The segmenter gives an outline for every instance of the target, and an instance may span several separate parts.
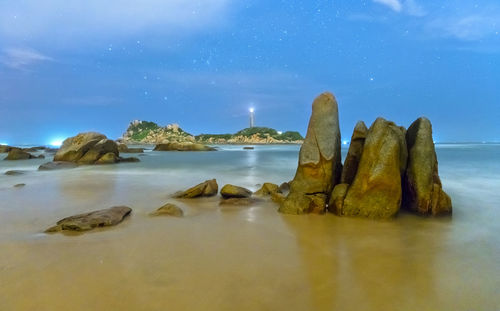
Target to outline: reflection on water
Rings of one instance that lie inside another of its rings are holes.
[[[37,161],[0,162],[0,172],[21,167],[32,171],[20,176],[0,176],[0,310],[368,310],[495,310],[500,304],[498,293],[500,286],[500,231],[498,203],[500,199],[500,146],[457,145],[437,148],[443,184],[454,200],[453,219],[429,219],[403,213],[396,220],[383,222],[315,215],[295,216],[278,214],[272,202],[249,207],[218,207],[218,198],[177,201],[186,214],[185,218],[149,217],[148,213],[170,200],[169,194],[209,178],[217,178],[219,184],[232,183],[256,190],[258,183],[271,182],[278,183],[292,179],[297,161],[298,146],[256,146],[255,150],[243,151],[240,146],[222,147],[229,150],[210,153],[168,153],[148,152],[140,163],[95,167],[84,167],[68,171],[36,172]],[[77,236],[47,235],[39,233],[60,218],[77,213],[122,204],[130,206],[134,211],[130,219],[114,228],[103,229]],[[11,186],[22,182],[28,185],[19,189]]]

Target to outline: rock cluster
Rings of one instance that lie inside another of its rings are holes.
[[[173,142],[171,143],[167,143],[159,144],[155,146],[154,151],[216,151],[216,149],[212,147],[201,144],[189,142],[185,142],[181,143],[177,142]]]
[[[7,156],[4,160],[18,160],[37,159],[41,159],[45,158],[43,155],[35,156],[31,154],[30,153],[18,148],[11,148]]]
[[[432,126],[428,119],[420,118],[411,125],[408,130],[382,118],[377,118],[368,130],[361,120],[355,126],[347,156],[342,168],[340,156],[340,135],[337,104],[333,95],[329,93],[323,93],[315,100],[306,138],[300,151],[298,168],[287,197],[282,200],[278,197],[276,201],[280,203],[279,212],[291,214],[320,213],[326,210],[341,216],[347,216],[377,218],[392,218],[403,208],[424,215],[441,215],[452,214],[451,198],[443,191],[438,172],[438,166],[432,134]]]

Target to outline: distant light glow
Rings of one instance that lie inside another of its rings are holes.
[[[4,142],[0,142],[0,145],[8,145],[8,143]]]
[[[283,132],[281,131],[277,131],[277,132],[280,136]]]
[[[347,145],[348,143],[347,139],[346,141],[345,139],[343,142],[343,145]]]
[[[55,139],[50,142],[50,146],[56,147],[60,147],[63,143],[64,139]]]
[[[254,112],[254,108],[252,107],[253,108],[249,108],[249,112],[253,113]]]

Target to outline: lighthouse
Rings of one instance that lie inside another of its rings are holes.
[[[253,128],[255,124],[255,113],[254,108],[250,108],[249,111],[250,128]]]

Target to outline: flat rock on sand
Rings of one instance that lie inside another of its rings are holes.
[[[245,188],[229,184],[226,184],[221,190],[221,196],[226,199],[231,198],[247,198],[251,197],[252,193],[253,192]]]
[[[171,203],[166,204],[150,214],[152,216],[166,216],[183,217],[184,213],[183,210],[176,205]]]
[[[124,218],[130,214],[132,210],[131,208],[124,206],[116,206],[110,208],[72,216],[62,219],[54,226],[46,230],[45,232],[50,233],[64,231],[87,231],[98,227],[113,226],[122,222]]]

